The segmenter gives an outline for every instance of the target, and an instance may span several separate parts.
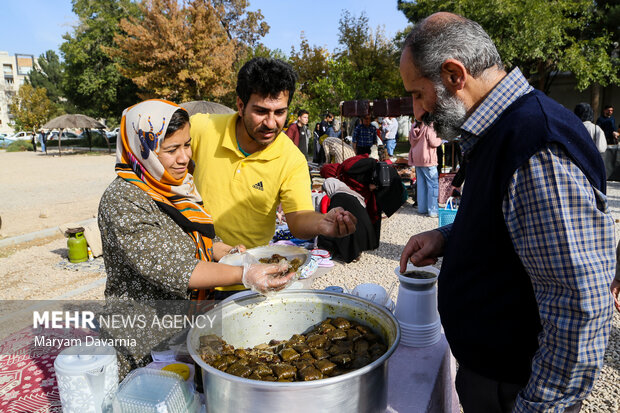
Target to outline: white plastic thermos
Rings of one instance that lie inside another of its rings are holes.
[[[110,392],[115,392],[118,386],[118,370],[116,352],[114,347],[105,345],[89,346],[83,344],[66,348],[58,355],[54,363],[61,403],[64,413],[101,413],[104,397]]]

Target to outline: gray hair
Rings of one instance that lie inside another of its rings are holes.
[[[499,54],[492,40],[480,25],[473,21],[457,15],[439,16],[433,15],[416,24],[405,41],[403,48],[409,48],[413,56],[413,63],[423,76],[436,82],[440,81],[441,65],[448,59],[455,59],[462,63],[470,74],[477,79],[486,69],[496,66],[500,71],[504,68]]]

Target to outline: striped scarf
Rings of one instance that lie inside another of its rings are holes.
[[[162,100],[153,99],[142,102],[126,109],[123,113],[120,129],[117,139],[116,162],[115,170],[118,176],[135,185],[147,193],[161,210],[173,219],[192,239],[196,245],[196,257],[203,261],[213,261],[213,244],[212,240],[215,236],[212,216],[204,210],[202,199],[195,187],[192,176],[188,171],[183,179],[174,179],[164,168],[157,156],[171,117],[175,111],[182,108],[174,103]]]

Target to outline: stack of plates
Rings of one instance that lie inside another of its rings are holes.
[[[423,347],[430,346],[438,342],[441,336],[441,326],[440,319],[431,324],[423,325],[408,324],[398,320],[401,328],[401,338],[400,343],[410,347]]]

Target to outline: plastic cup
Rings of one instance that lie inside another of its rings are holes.
[[[381,305],[385,304],[387,297],[387,291],[380,285],[372,283],[365,283],[357,286],[352,290],[352,294],[376,303]]]

